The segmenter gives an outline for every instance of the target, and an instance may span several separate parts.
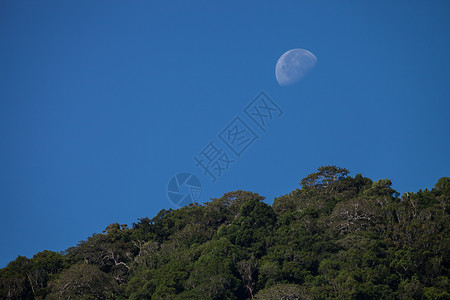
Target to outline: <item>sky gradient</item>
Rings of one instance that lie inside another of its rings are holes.
[[[237,189],[253,191],[267,197],[266,203],[298,187],[301,179],[323,165],[335,164],[373,179],[390,178],[399,192],[431,189],[439,178],[450,175],[450,5],[448,1],[276,1],[177,2],[132,1],[0,1],[0,227],[0,268],[19,255],[31,256],[41,250],[62,251],[113,223],[130,224],[143,217],[153,217],[161,209],[175,208],[167,198],[167,185],[172,176],[184,171],[196,175],[202,184],[201,202]],[[220,133],[237,117],[251,125],[243,110],[262,90],[284,111],[263,130],[252,128],[258,137],[214,183],[192,159],[213,140],[220,142]],[[313,53],[318,60],[314,69],[298,85],[279,87],[275,77],[275,63],[284,52],[294,48],[303,48]]]

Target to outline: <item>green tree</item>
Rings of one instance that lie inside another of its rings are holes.
[[[51,293],[48,298],[51,299],[73,299],[71,298],[80,299],[114,299],[117,297],[118,287],[113,277],[99,270],[96,266],[83,263],[74,265],[60,274],[59,277],[50,283]]]
[[[359,174],[352,178],[347,170],[334,166],[324,166],[301,181],[302,187],[275,199],[273,206],[263,203],[264,197],[252,192],[244,191],[229,192],[202,205],[193,204],[174,210],[162,210],[153,218],[141,218],[130,228],[125,224],[114,223],[108,226],[103,233],[95,234],[62,253],[47,251],[38,253],[30,259],[20,256],[0,271],[0,299],[239,299],[448,299],[450,288],[450,177],[444,177],[438,180],[433,189],[405,193],[401,196],[393,189],[391,179],[381,179],[375,182]]]
[[[231,299],[236,298],[234,293],[240,285],[240,281],[237,277],[238,272],[234,263],[238,256],[238,249],[225,238],[221,238],[217,240],[208,242],[203,245],[201,251],[201,255],[193,265],[193,269],[187,282],[187,288],[192,289],[199,299]]]
[[[323,188],[327,188],[331,184],[341,180],[345,179],[350,172],[347,169],[334,166],[322,166],[317,169],[319,171],[309,175],[303,179],[300,183],[301,186],[306,187]]]

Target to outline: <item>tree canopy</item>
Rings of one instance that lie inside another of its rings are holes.
[[[450,265],[450,178],[446,177],[439,179],[433,189],[400,194],[393,189],[391,180],[385,179],[374,181],[359,174],[352,177],[347,169],[334,166],[324,166],[300,181],[299,188],[275,199],[272,206],[264,202],[264,197],[250,191],[233,191],[202,205],[194,204],[174,210],[162,210],[152,218],[141,218],[130,226],[114,223],[63,252],[42,251],[30,258],[19,256],[0,271],[0,299],[333,299],[450,299],[449,269]]]

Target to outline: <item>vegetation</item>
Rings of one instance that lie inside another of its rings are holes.
[[[175,210],[162,210],[153,219],[142,218],[130,226],[111,223],[102,234],[95,234],[62,253],[47,251],[40,252],[30,259],[20,256],[0,271],[0,298],[7,299],[280,299],[450,299],[449,269],[450,265],[450,177],[440,178],[433,189],[400,195],[392,188],[390,179],[382,179],[375,182],[359,174],[351,178],[347,169],[326,165],[300,182],[301,188],[275,199],[273,206],[263,203],[264,197],[252,192],[238,191],[228,193],[203,205],[192,205]]]

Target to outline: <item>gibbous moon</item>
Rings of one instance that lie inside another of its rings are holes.
[[[293,49],[286,52],[281,56],[277,62],[275,72],[278,83],[282,86],[286,86],[291,85],[298,82],[316,65],[317,59],[314,54],[306,50],[302,49]]]

